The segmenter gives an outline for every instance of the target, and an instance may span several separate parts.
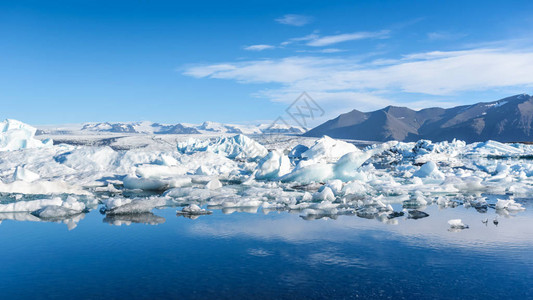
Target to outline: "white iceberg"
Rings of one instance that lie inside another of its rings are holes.
[[[438,168],[437,164],[433,161],[429,161],[420,167],[420,169],[413,174],[414,176],[422,178],[428,178],[433,179],[442,180],[446,177],[445,176]]]
[[[18,166],[15,171],[13,177],[14,181],[19,181],[32,182],[37,180],[40,178],[39,174],[33,172],[27,169],[23,166]]]
[[[448,223],[452,229],[465,229],[469,228],[469,226],[464,224],[461,219],[452,219],[448,221]]]
[[[267,155],[268,151],[265,147],[245,135],[240,134],[232,137],[224,137],[213,140],[190,139],[187,141],[178,143],[177,147],[180,152],[189,154],[200,151],[200,152],[205,151],[225,154],[228,158],[237,159],[243,159],[256,160],[262,158]]]
[[[275,150],[268,153],[259,163],[255,177],[258,179],[263,180],[267,179],[274,180],[283,176],[290,172],[291,164],[289,158],[278,151]]]
[[[42,141],[35,138],[36,128],[16,120],[8,119],[0,123],[0,151],[9,151],[32,148],[49,147],[53,145],[52,140],[48,140]]]
[[[65,200],[63,200],[59,197],[55,197],[50,199],[42,199],[26,201],[24,200],[6,204],[0,204],[0,213],[9,212],[33,212],[48,207],[57,207],[71,211],[79,213],[86,209],[85,203],[77,201],[77,199],[73,197],[69,197]]]
[[[497,204],[496,202],[495,208],[498,210],[505,210],[513,212],[526,210],[525,209],[520,203],[515,202],[515,200],[513,199],[506,200],[498,199]]]
[[[302,159],[308,160],[332,162],[337,161],[341,157],[346,154],[352,152],[362,152],[357,147],[352,144],[342,141],[333,139],[327,136],[324,136],[315,142],[313,146],[306,151],[301,154]]]

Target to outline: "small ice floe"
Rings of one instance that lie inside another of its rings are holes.
[[[123,180],[123,184],[125,188],[133,190],[137,189],[147,191],[164,191],[171,188],[182,187],[187,186],[191,184],[191,178],[186,176],[169,178],[148,178],[132,176],[126,176]]]
[[[180,216],[188,217],[189,218],[194,219],[199,216],[204,215],[209,215],[213,212],[202,208],[195,204],[191,204],[181,209],[181,211],[177,211],[177,215]]]
[[[100,192],[117,193],[121,193],[122,191],[116,188],[112,183],[108,183],[107,186],[102,186],[96,187],[94,188],[94,192]]]
[[[450,228],[453,232],[453,230],[460,230],[469,228],[469,226],[464,224],[461,219],[452,219],[448,221],[449,226],[450,224]]]
[[[335,196],[331,188],[326,186],[322,188],[317,192],[312,195],[314,201],[333,201],[335,200]]]
[[[151,212],[151,210],[158,207],[162,207],[166,205],[166,199],[161,197],[139,198],[135,199],[120,197],[119,197],[102,200],[103,206],[99,212],[104,213],[107,215],[134,214],[138,214]]]
[[[445,178],[445,175],[439,170],[437,165],[434,161],[429,161],[422,165],[420,169],[414,173],[414,176],[422,178],[427,178],[432,179],[441,180]]]
[[[498,199],[498,200],[495,206],[496,210],[506,210],[511,212],[522,211],[526,209],[519,203],[516,203],[515,200],[511,199],[507,200]]]
[[[49,205],[51,206],[46,206],[38,210],[32,212],[31,214],[41,219],[46,220],[59,220],[76,215],[82,213],[82,211],[75,209],[68,208],[63,206],[55,205]]]
[[[389,219],[393,219],[399,217],[404,216],[404,212],[393,211],[391,212],[387,215],[388,220]]]
[[[223,186],[221,182],[216,178],[214,178],[207,183],[205,187],[210,190],[213,190],[221,188]]]
[[[413,220],[424,218],[429,216],[430,215],[424,212],[419,210],[410,210],[408,213],[408,218],[411,219],[415,219]]]

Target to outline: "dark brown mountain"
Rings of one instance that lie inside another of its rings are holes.
[[[455,107],[447,109],[439,108],[428,108],[417,111],[404,107],[389,106],[379,110],[365,113],[356,110],[343,114],[316,127],[303,135],[308,136],[319,137],[325,135],[336,138],[377,141],[387,141],[391,140],[406,141],[415,141],[421,139],[436,141],[459,139],[469,142],[492,140],[504,142],[533,142],[532,122],[533,118],[533,97],[526,94],[521,94],[495,101]]]

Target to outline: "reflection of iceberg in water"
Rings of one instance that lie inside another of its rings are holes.
[[[119,214],[107,215],[103,220],[104,223],[106,223],[117,226],[126,225],[128,226],[134,223],[150,225],[156,225],[164,223],[166,220],[164,217],[158,216],[150,212],[146,213],[132,214]]]
[[[40,217],[35,214],[27,212],[12,212],[8,213],[0,213],[0,223],[5,220],[23,221],[40,222],[48,222],[63,223],[67,225],[68,230],[72,230],[76,228],[79,222],[85,217],[85,213],[79,213],[74,215],[70,215],[61,217]]]
[[[205,209],[203,209],[199,206],[195,204],[191,204],[181,209],[183,210],[179,210],[176,212],[177,216],[181,216],[194,220],[203,215],[208,215],[212,214],[212,211],[209,211]]]
[[[219,210],[224,214],[231,214],[237,212],[242,212],[247,213],[256,214],[259,208],[259,206],[245,206],[239,207],[235,206],[227,207],[220,205],[208,205],[207,207],[208,209]]]

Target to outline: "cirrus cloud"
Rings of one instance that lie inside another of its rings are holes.
[[[327,46],[338,43],[357,40],[368,39],[373,39],[380,38],[378,39],[388,38],[390,31],[388,30],[383,30],[376,32],[361,32],[347,33],[335,35],[326,36],[322,37],[318,37],[309,41],[307,45],[316,47]]]
[[[244,47],[244,50],[253,51],[261,51],[270,49],[274,49],[276,47],[272,45],[261,44],[257,44],[259,45],[252,45]]]
[[[212,78],[232,80],[242,83],[269,84],[274,87],[258,91],[258,95],[264,96],[276,101],[291,101],[297,93],[305,91],[331,101],[360,102],[356,99],[368,99],[366,108],[380,108],[388,101],[382,96],[410,93],[429,96],[441,96],[452,95],[463,92],[482,91],[511,87],[533,87],[533,50],[524,49],[519,51],[502,48],[481,48],[460,51],[437,51],[409,54],[396,59],[363,61],[359,58],[348,57],[328,58],[316,56],[296,56],[274,59],[254,60],[230,63],[192,66],[186,69],[184,74],[198,78]]]
[[[275,21],[281,24],[295,26],[303,26],[309,23],[313,20],[313,18],[309,16],[293,14],[287,14],[279,18],[275,19]]]

